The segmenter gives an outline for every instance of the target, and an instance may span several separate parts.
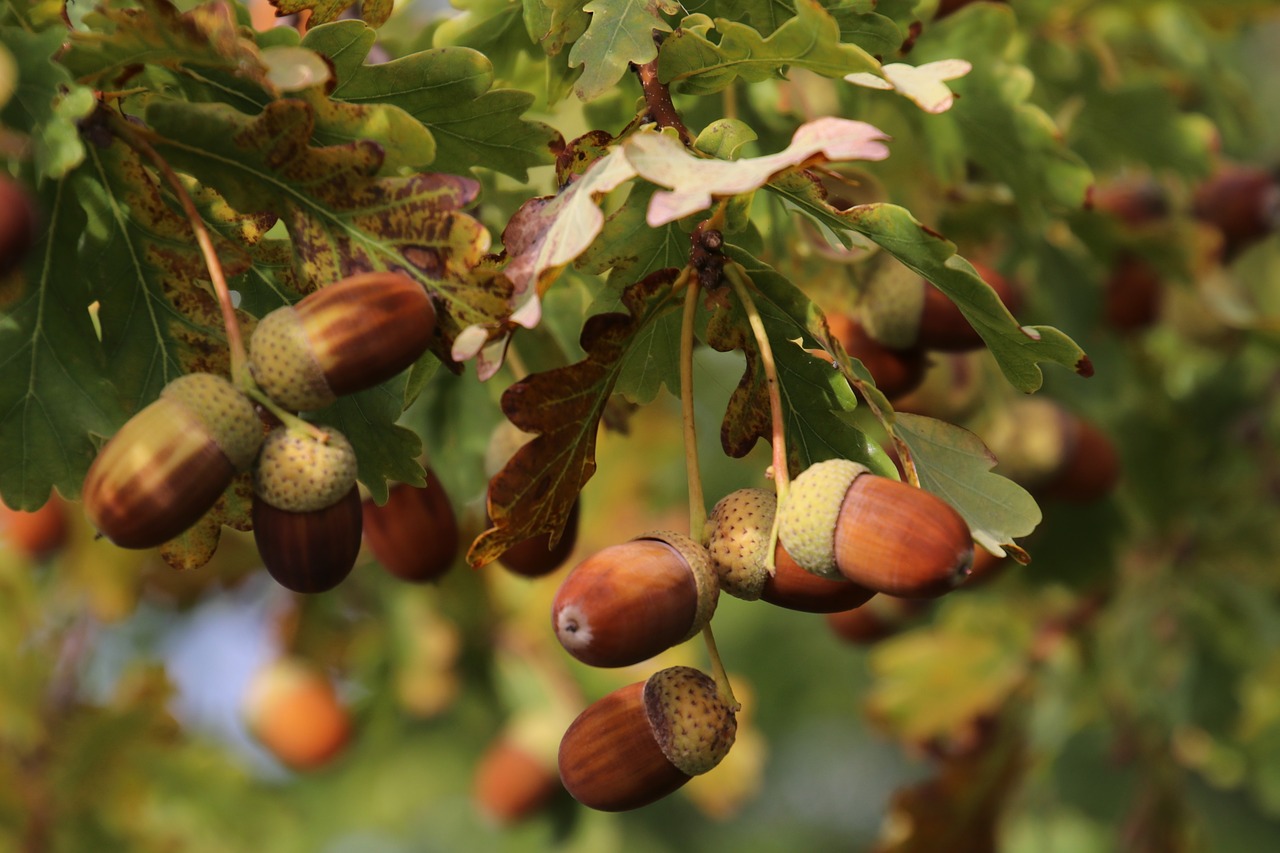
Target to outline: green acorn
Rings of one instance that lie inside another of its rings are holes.
[[[173,380],[161,391],[160,398],[135,415],[108,441],[88,470],[82,493],[88,518],[103,535],[122,548],[145,548],[157,546],[184,532],[212,507],[237,472],[249,468],[262,442],[262,426],[252,403],[227,380],[209,373],[195,373]]]
[[[254,477],[253,521],[257,549],[271,575],[283,586],[299,593],[319,593],[335,587],[351,572],[360,548],[363,522],[361,503],[356,485],[357,459],[348,439],[336,430],[326,429],[326,442],[282,427],[273,431],[264,442]]]
[[[351,276],[315,291],[292,306],[282,307],[263,317],[251,335],[249,351],[253,379],[273,399],[293,412],[315,410],[333,403],[337,397],[363,390],[394,376],[420,358],[430,344],[435,328],[435,308],[423,287],[402,273],[374,272]]]

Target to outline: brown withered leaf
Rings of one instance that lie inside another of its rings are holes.
[[[594,453],[599,423],[605,413],[626,354],[637,333],[665,313],[678,307],[681,300],[671,287],[679,271],[661,270],[628,287],[622,299],[629,313],[598,314],[587,320],[580,340],[588,358],[566,367],[530,375],[507,389],[502,398],[502,410],[515,426],[537,436],[522,447],[490,482],[487,508],[493,526],[478,537],[467,555],[472,566],[485,565],[518,542],[549,531],[557,541],[574,502],[596,468]]]
[[[342,13],[355,4],[357,0],[270,0],[280,15],[292,14],[307,10],[311,10],[311,25],[317,25],[337,20]],[[393,0],[363,0],[360,4],[360,17],[372,27],[379,27],[388,19],[394,7]]]

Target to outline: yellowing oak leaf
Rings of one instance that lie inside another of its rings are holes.
[[[944,82],[962,77],[972,70],[971,63],[961,59],[947,59],[916,66],[899,63],[882,66],[883,77],[865,72],[854,73],[844,76],[846,81],[863,87],[884,90],[894,90],[915,103],[924,111],[935,114],[945,112],[954,104],[955,95]]]
[[[653,183],[672,189],[654,194],[647,216],[650,227],[657,227],[710,207],[716,197],[727,197],[751,192],[765,185],[776,175],[788,169],[811,166],[821,162],[856,160],[881,160],[888,156],[887,135],[866,122],[827,117],[803,125],[797,129],[789,147],[775,154],[732,161],[712,160],[696,157],[671,136],[653,133],[635,134],[624,145],[627,158],[640,176]]]

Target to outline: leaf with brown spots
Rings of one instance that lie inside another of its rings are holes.
[[[237,530],[247,531],[252,529],[251,508],[253,491],[251,475],[247,472],[238,475],[214,505],[195,525],[161,546],[160,555],[168,565],[177,570],[190,570],[200,568],[212,559],[221,537],[221,529],[224,524]]]
[[[147,111],[148,120],[163,138],[156,146],[173,164],[216,188],[236,210],[268,209],[283,220],[293,244],[292,268],[309,290],[359,272],[382,270],[402,271],[422,283],[436,301],[439,336],[432,349],[444,362],[462,361],[475,355],[489,339],[503,336],[509,312],[510,283],[500,276],[477,278],[470,273],[489,248],[489,235],[480,222],[460,210],[475,200],[480,186],[472,179],[436,173],[377,179],[383,156],[381,147],[367,140],[321,148],[310,145],[315,116],[303,101],[283,100],[270,103],[258,117],[250,117],[223,105],[156,102]],[[455,347],[456,338],[470,328],[465,340]]]
[[[270,0],[281,15],[293,14],[306,10],[311,10],[311,23],[322,24],[337,20],[342,13],[355,4],[356,0]],[[363,0],[360,4],[360,17],[372,27],[379,27],[388,19],[394,7],[393,0]]]
[[[594,454],[597,431],[628,351],[641,331],[658,318],[679,306],[682,297],[671,288],[678,271],[669,269],[654,274],[627,288],[623,300],[629,314],[614,313],[595,315],[585,323],[581,340],[587,359],[565,367],[528,376],[507,389],[502,398],[502,410],[515,426],[537,436],[522,447],[490,482],[487,509],[493,526],[480,535],[472,545],[467,560],[474,566],[485,565],[516,543],[548,531],[558,540],[575,499],[596,469]]]
[[[789,466],[794,474],[816,462],[833,458],[850,459],[867,465],[877,472],[892,475],[892,465],[880,447],[843,417],[858,405],[849,384],[830,362],[811,355],[797,340],[830,344],[820,310],[798,289],[770,267],[736,247],[727,247],[726,254],[742,265],[754,288],[753,301],[760,312],[775,360],[785,416],[784,426]],[[706,342],[718,351],[742,350],[746,357],[746,370],[730,399],[721,430],[722,447],[730,457],[744,457],[760,438],[771,441],[772,427],[768,391],[759,349],[738,296],[730,291],[714,310],[706,332]]]

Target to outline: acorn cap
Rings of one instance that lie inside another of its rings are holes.
[[[284,306],[269,313],[259,321],[250,338],[250,358],[252,375],[264,392],[282,406],[293,411],[312,411],[332,404],[337,398],[327,383],[323,370],[316,359],[304,325],[294,306]]]
[[[1038,489],[1051,479],[1067,458],[1067,439],[1064,423],[1065,411],[1051,399],[1040,397],[1026,397],[1012,400],[994,416],[983,430],[982,438],[999,461],[994,471],[1029,489]]]
[[[766,559],[777,503],[776,494],[764,489],[748,488],[734,491],[717,502],[708,521],[707,553],[724,592],[745,600],[759,600],[769,574]]]
[[[635,538],[639,540],[653,540],[663,542],[679,553],[692,573],[697,593],[697,601],[693,623],[688,632],[679,642],[684,642],[698,635],[702,629],[711,619],[717,606],[719,593],[719,580],[711,565],[707,550],[700,544],[689,537],[672,531],[651,531]]]
[[[690,776],[701,775],[718,765],[733,745],[736,732],[736,715],[719,694],[714,679],[692,667],[674,666],[655,673],[644,683],[643,700],[653,733],[663,754],[680,771]]]
[[[310,435],[302,435],[283,426],[270,432],[263,444],[254,476],[255,493],[264,501],[274,507],[291,512],[309,512],[330,506],[356,486],[357,460],[353,447],[343,434],[332,428],[326,428],[327,442],[320,441]]]
[[[811,573],[830,579],[842,578],[836,563],[834,534],[844,498],[854,480],[869,470],[864,466],[849,460],[833,459],[813,464],[794,479],[780,509],[778,539],[800,567]]]
[[[925,306],[927,285],[918,273],[895,260],[886,258],[869,278],[859,300],[858,313],[861,324],[870,338],[891,349],[908,350],[914,347],[918,339],[922,313]]]
[[[251,466],[263,443],[263,428],[251,401],[226,379],[210,373],[192,373],[173,380],[161,391],[160,397],[176,400],[193,412],[210,436],[238,471],[246,470]]]

